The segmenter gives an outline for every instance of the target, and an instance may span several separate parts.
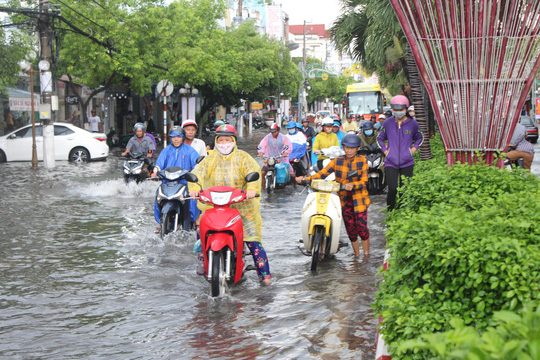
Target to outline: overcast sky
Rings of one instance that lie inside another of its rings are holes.
[[[316,24],[325,24],[327,30],[334,20],[340,15],[341,5],[340,0],[281,0],[283,10],[288,14],[290,19],[289,22],[290,25],[302,25],[304,20]]]

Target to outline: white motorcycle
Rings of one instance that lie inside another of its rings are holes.
[[[342,221],[341,203],[339,197],[336,193],[342,189],[344,185],[328,179],[328,177],[324,180],[311,180],[310,185],[315,192],[308,194],[303,207],[301,219],[302,225],[302,235],[304,247],[306,251],[304,254],[312,257],[311,267],[311,271],[316,271],[319,260],[321,260],[337,253],[340,247],[339,241]],[[353,171],[347,174],[347,178],[353,177],[357,175],[358,171]]]
[[[323,161],[323,168],[327,166],[330,162],[332,160],[337,157],[345,155],[345,152],[338,146],[332,146],[332,147],[321,149],[322,156],[323,154],[329,158]],[[316,164],[312,166],[311,166],[309,170],[309,176],[313,175],[323,169],[318,169],[317,165]],[[328,181],[332,181],[335,179],[335,175],[333,173],[325,179]]]

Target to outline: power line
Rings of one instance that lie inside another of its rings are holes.
[[[77,14],[94,24],[99,27],[105,30],[106,30],[104,27],[98,24],[84,15],[74,9],[68,5],[63,2],[59,0],[56,0],[60,3]]]

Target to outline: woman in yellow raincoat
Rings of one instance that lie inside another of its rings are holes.
[[[198,177],[200,185],[205,189],[216,186],[228,186],[241,189],[245,183],[245,176],[252,172],[260,172],[260,167],[253,157],[244,151],[238,149],[236,142],[237,133],[234,127],[230,125],[222,125],[216,129],[215,151],[204,159],[192,172]],[[261,193],[261,180],[246,184],[246,201],[230,206],[239,210],[244,225],[244,241],[250,250],[254,260],[258,275],[265,285],[269,285],[271,276],[267,256],[261,242],[261,233],[262,219],[260,213],[260,200],[254,196]],[[197,184],[189,183],[190,197],[198,197],[199,193]],[[199,201],[199,208],[204,212],[208,207]]]

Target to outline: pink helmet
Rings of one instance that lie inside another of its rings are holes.
[[[403,95],[397,95],[392,98],[391,103],[391,108],[394,110],[406,110],[409,106],[409,101],[407,97]]]

